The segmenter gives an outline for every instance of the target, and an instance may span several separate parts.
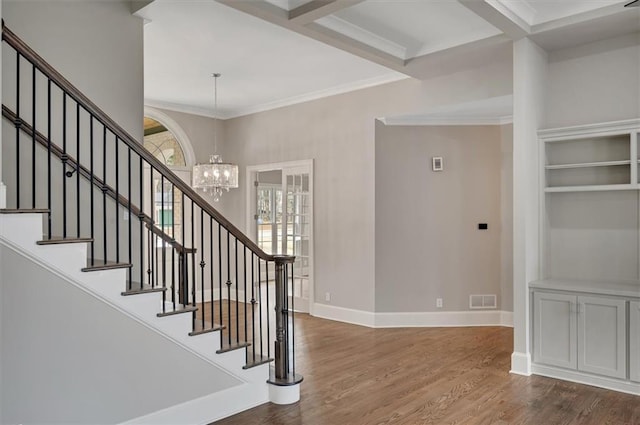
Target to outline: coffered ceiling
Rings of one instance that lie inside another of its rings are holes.
[[[552,50],[640,30],[640,8],[623,8],[625,1],[615,0],[214,0],[155,0],[137,13],[149,22],[145,27],[145,98],[149,105],[207,115],[213,114],[213,72],[220,72],[218,103],[220,117],[232,117],[409,77],[420,79],[457,70],[462,66],[503,59],[511,54],[511,41],[526,36],[530,37],[545,49]]]

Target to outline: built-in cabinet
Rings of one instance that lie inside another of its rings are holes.
[[[540,131],[540,272],[541,280],[530,282],[531,298],[532,372],[640,394],[640,147],[640,119],[626,121]]]
[[[612,377],[624,379],[627,371],[626,364],[627,353],[626,332],[626,301],[623,299],[534,291],[534,360],[539,363]]]

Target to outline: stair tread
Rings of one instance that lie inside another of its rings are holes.
[[[142,284],[139,282],[127,282],[126,289],[125,291],[121,292],[121,296],[128,296],[147,293],[163,292],[167,290],[167,287],[157,286],[153,287],[147,284]]]
[[[264,356],[255,355],[255,357],[251,354],[249,354],[248,359],[246,365],[241,368],[246,369],[244,370],[274,361],[274,359],[270,357]]]
[[[133,264],[127,263],[120,263],[108,261],[98,260],[94,260],[94,264],[81,269],[84,272],[89,272],[93,271],[106,270],[124,268],[131,268]]]
[[[189,305],[185,306],[181,305],[176,305],[175,309],[165,311],[157,314],[158,317],[164,317],[179,314],[180,314],[198,311],[198,307]]]
[[[218,350],[215,352],[219,354],[248,347],[251,346],[251,343],[245,341],[241,341],[239,342],[232,342],[231,344],[225,343],[223,341],[223,343],[222,347]]]
[[[48,213],[51,211],[48,209],[26,209],[22,208],[20,209],[0,209],[0,214],[18,214],[37,213]]]
[[[222,330],[226,328],[226,326],[215,323],[212,324],[206,320],[203,326],[201,319],[196,319],[193,324],[193,331],[189,332],[189,336],[194,336],[203,334],[217,331]]]
[[[91,238],[67,238],[55,236],[48,239],[37,241],[37,245],[50,245],[59,244],[80,243],[89,243],[94,240]]]

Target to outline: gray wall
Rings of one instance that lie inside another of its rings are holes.
[[[640,114],[640,32],[629,35],[605,40],[574,48],[555,51],[549,54],[548,81],[545,106],[546,116],[546,126],[550,128],[637,118]]]
[[[0,247],[2,274],[2,388],[9,390],[2,393],[3,423],[117,423],[237,385],[239,381],[134,320],[7,248]]]
[[[511,61],[496,61],[491,67],[469,70],[425,81],[407,80],[225,121],[225,158],[241,165],[240,189],[223,195],[222,209],[239,228],[245,229],[245,166],[314,158],[315,277],[315,302],[323,302],[325,292],[331,292],[331,305],[366,311],[375,311],[375,118],[423,111],[437,106],[508,94],[512,92]]]
[[[137,140],[142,140],[143,96],[143,24],[141,19],[131,15],[131,4],[126,0],[80,2],[69,0],[33,0],[27,1],[3,0],[3,18],[7,26],[126,130]]]
[[[389,312],[436,311],[436,298],[444,298],[444,311],[469,310],[469,294],[496,294],[500,300],[502,282],[501,245],[503,226],[501,217],[502,173],[502,129],[498,126],[461,126],[457,127],[437,126],[386,126],[380,123],[376,126],[376,186],[375,190],[376,286],[376,311]],[[443,157],[444,172],[432,172],[431,159],[435,155]],[[478,230],[478,223],[488,223],[488,230]],[[506,228],[504,233],[511,235],[511,228]]]

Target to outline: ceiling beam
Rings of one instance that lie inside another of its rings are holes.
[[[288,29],[292,31],[369,60],[399,72],[404,72],[405,61],[387,53],[334,31],[312,22],[305,25],[298,21],[289,19],[289,12],[265,1],[215,0],[235,9]],[[337,1],[335,2],[343,4],[351,0]]]
[[[350,7],[356,4],[360,3],[365,0],[313,0],[289,11],[289,19],[303,25],[334,13],[342,9]]]
[[[524,20],[507,8],[503,6],[498,2],[494,2],[494,5],[490,4],[484,0],[458,0],[459,3],[463,5],[486,21],[500,30],[514,41],[528,36],[531,32],[530,25]]]
[[[397,57],[314,22],[303,24],[299,21],[289,19],[289,12],[263,0],[244,1],[230,0],[215,0],[221,3],[233,8],[326,44],[386,67],[390,69],[418,79],[430,78],[474,66],[481,66],[498,61],[509,60],[512,52],[511,43],[511,38],[503,34],[417,57],[407,60]],[[334,3],[344,3],[349,0],[342,1],[338,0]]]

